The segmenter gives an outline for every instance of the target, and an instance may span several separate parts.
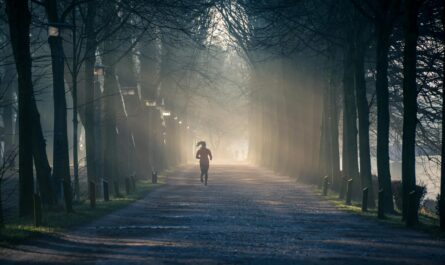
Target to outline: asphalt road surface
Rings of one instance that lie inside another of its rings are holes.
[[[0,264],[218,264],[355,264],[445,264],[445,242],[434,240],[428,235],[413,231],[391,227],[373,220],[336,210],[331,203],[321,199],[307,186],[299,184],[289,177],[278,176],[269,171],[242,165],[219,165],[210,167],[209,186],[201,185],[197,166],[184,167],[166,177],[167,184],[148,194],[144,199],[77,230],[59,235],[34,239],[26,244],[6,249],[0,249]]]

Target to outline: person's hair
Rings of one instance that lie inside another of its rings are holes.
[[[206,142],[204,141],[199,141],[196,146],[200,146],[205,147],[206,146]]]

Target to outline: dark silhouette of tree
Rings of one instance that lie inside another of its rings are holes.
[[[32,131],[32,101],[33,91],[31,67],[30,40],[29,38],[31,17],[27,0],[17,1],[8,0],[6,3],[6,12],[8,16],[9,28],[12,48],[16,64],[18,78],[19,132],[19,171],[20,183],[19,188],[20,198],[19,211],[21,216],[28,216],[32,214],[33,208],[33,194],[34,190],[33,175],[32,146],[32,138],[27,134]]]
[[[403,112],[403,135],[402,158],[402,172],[403,194],[403,216],[408,226],[411,226],[418,222],[418,214],[415,199],[417,193],[416,189],[415,154],[415,145],[417,118],[417,96],[416,71],[418,31],[418,15],[420,7],[423,1],[404,1],[404,19],[405,43],[403,61]],[[416,195],[409,195],[412,191]]]

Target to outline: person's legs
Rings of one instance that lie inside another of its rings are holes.
[[[201,164],[200,164],[201,174],[201,182],[204,182],[206,186],[207,184],[208,175],[208,171],[209,165]],[[202,178],[205,177],[205,179]]]
[[[209,165],[206,165],[204,169],[205,175],[205,185],[207,186],[208,177],[208,173]]]
[[[202,183],[203,181],[203,177],[205,173],[204,172],[201,166],[201,170],[200,179]]]

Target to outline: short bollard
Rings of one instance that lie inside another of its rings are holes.
[[[42,220],[42,210],[41,199],[39,195],[38,194],[34,194],[33,199],[34,197],[34,226],[37,227],[41,226]]]
[[[328,188],[329,182],[328,176],[325,176],[323,179],[322,195],[325,196],[327,196],[328,192]]]
[[[385,218],[384,211],[384,190],[382,189],[380,189],[378,195],[378,217],[379,219],[383,219]]]
[[[417,207],[416,204],[416,191],[414,190],[408,193],[408,200],[406,221],[406,225],[407,227],[411,227],[415,225],[417,223],[416,216]]]
[[[96,206],[96,186],[94,182],[92,181],[90,181],[89,184],[89,192],[90,202],[90,206],[91,208],[95,208]]]
[[[368,187],[364,187],[366,188],[363,188],[362,199],[362,210],[363,212],[367,212],[368,208],[368,194],[369,190]]]
[[[348,181],[347,179],[346,195],[346,197],[345,201],[346,205],[351,205],[352,195],[352,187],[353,179],[349,179]]]
[[[136,190],[136,181],[134,176],[132,174],[131,179],[131,188],[134,193]]]
[[[104,201],[109,201],[109,186],[108,182],[104,180],[103,183],[103,191]]]
[[[130,193],[130,179],[131,178],[127,177],[125,179],[125,186],[126,194],[129,195]]]
[[[341,178],[340,189],[339,195],[339,199],[344,199],[345,197],[346,179],[347,181],[346,176],[342,176]]]
[[[157,171],[153,171],[152,174],[152,184],[157,184]]]

